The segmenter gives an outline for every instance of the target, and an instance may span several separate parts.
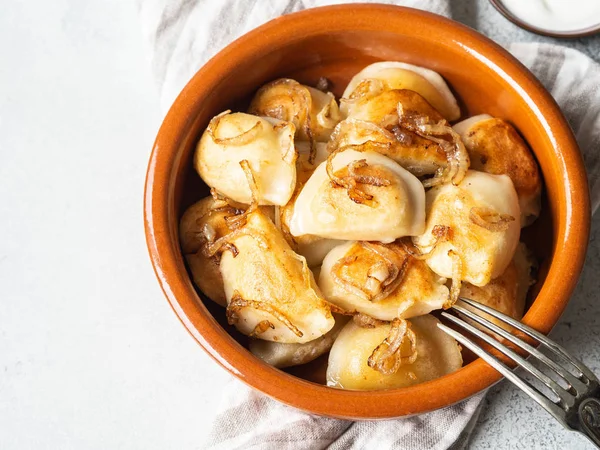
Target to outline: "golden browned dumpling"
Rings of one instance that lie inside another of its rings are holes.
[[[328,305],[323,299],[304,258],[293,251],[279,231],[268,217],[258,209],[250,210],[238,219],[235,230],[213,246],[213,251],[222,251],[220,266],[227,302],[227,315],[229,322],[244,334],[267,340],[288,343],[303,343],[319,338],[333,327],[334,321]]]
[[[227,111],[213,118],[199,142],[194,157],[194,166],[204,181],[221,194],[235,201],[250,204],[252,200],[250,191],[240,164],[241,160],[247,160],[254,174],[258,188],[258,203],[265,205],[285,205],[292,196],[296,182],[296,153],[293,139],[295,128],[293,124],[268,117],[264,118],[242,113],[231,113]]]
[[[261,87],[253,99],[249,108],[249,113],[261,116],[266,116],[293,123],[296,128],[296,138],[304,140],[311,140],[326,141],[337,123],[341,119],[339,109],[333,94],[323,92],[317,89],[303,85],[294,80],[284,78],[276,80]]]
[[[354,76],[346,88],[341,101],[341,109],[343,113],[348,113],[343,99],[352,99],[354,91],[359,87],[360,83],[366,80],[380,80],[386,89],[405,89],[417,92],[448,120],[452,121],[460,118],[460,110],[456,100],[443,79],[439,74],[429,69],[400,62],[388,61],[371,64]]]
[[[377,153],[346,150],[331,157],[317,168],[302,189],[295,202],[293,214],[289,226],[292,236],[313,235],[331,239],[354,240],[376,240],[384,242],[390,242],[401,236],[414,236],[423,232],[425,220],[425,196],[423,186],[418,179],[389,158]]]
[[[225,217],[240,213],[223,201],[216,201],[211,197],[207,197],[194,204],[187,209],[182,217],[179,230],[181,247],[191,273],[194,282],[206,296],[222,306],[226,306],[226,302],[222,279],[217,258],[207,256],[204,250],[209,239],[213,241],[226,235],[231,231],[226,224]]]
[[[348,110],[348,117],[372,122],[381,125],[393,125],[398,123],[398,115],[397,111],[399,102],[407,113],[416,113],[427,116],[433,121],[438,122],[444,120],[443,116],[436,110],[417,92],[405,89],[394,89],[390,90],[384,90],[373,95],[365,95],[358,98],[353,102],[346,101]]]
[[[539,214],[541,206],[540,201],[542,181],[537,164],[530,149],[514,128],[504,120],[486,115],[481,115],[466,120],[454,126],[455,130],[461,135],[471,159],[471,168],[494,174],[506,174],[511,178],[518,196],[521,210],[521,225],[526,226],[533,222]]]
[[[331,148],[360,147],[382,154],[392,159],[414,175],[419,176],[435,173],[439,168],[447,166],[447,159],[445,154],[438,144],[409,131],[396,126],[392,132],[374,123],[353,116],[339,123],[332,136],[332,140],[329,144]]]
[[[397,317],[404,319],[426,314],[436,309],[441,309],[449,297],[449,290],[445,285],[446,279],[438,276],[424,262],[409,255],[400,243],[384,244],[370,242],[349,242],[334,248],[325,258],[320,271],[318,284],[325,298],[330,302],[349,312],[359,312],[380,320],[390,321]]]
[[[301,344],[288,344],[258,339],[251,339],[249,346],[250,351],[269,365],[280,368],[295,366],[308,363],[329,351],[335,340],[344,326],[348,322],[349,317],[337,315],[335,318],[335,324],[333,328],[324,335],[314,340]]]
[[[459,347],[455,340],[437,327],[439,321],[430,314],[403,321],[396,319],[392,324],[386,323],[379,324],[371,328],[361,328],[354,320],[345,326],[334,343],[330,353],[327,374],[327,385],[344,389],[359,390],[370,390],[389,389],[405,387],[435,379],[458,370],[462,365],[462,358]]]
[[[507,175],[493,175],[483,172],[469,170],[459,186],[448,184],[435,187],[427,192],[427,225],[424,235],[413,238],[414,242],[427,257],[426,261],[430,268],[439,275],[448,278],[461,279],[477,286],[484,286],[492,279],[502,274],[512,259],[519,240],[520,230],[520,215],[518,199],[511,180]]]
[[[291,199],[286,205],[277,208],[276,215],[275,224],[283,232],[284,236],[294,251],[306,258],[308,264],[311,268],[321,264],[326,254],[334,247],[344,241],[339,241],[331,239],[326,239],[318,236],[310,235],[292,236],[289,230],[290,222],[292,217],[296,199],[302,188],[314,171],[316,167],[327,159],[328,154],[326,144],[317,142],[314,163],[311,164],[309,160],[310,150],[310,144],[307,142],[296,142],[296,148],[298,152],[297,169],[297,180],[296,189]]]
[[[484,286],[478,287],[468,283],[464,283],[461,288],[460,295],[478,302],[495,309],[516,319],[521,319],[523,315],[527,293],[534,281],[532,272],[535,262],[530,252],[523,243],[519,243],[513,259],[502,275],[494,279]],[[500,326],[510,329],[510,327],[484,313],[478,313]]]

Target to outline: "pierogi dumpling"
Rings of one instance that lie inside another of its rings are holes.
[[[254,174],[258,190],[258,204],[277,205],[286,205],[293,193],[296,182],[296,153],[293,140],[295,129],[294,124],[267,117],[263,118],[243,113],[231,113],[227,111],[213,118],[199,141],[194,158],[194,166],[204,181],[221,194],[235,201],[250,204],[252,200],[251,192],[240,164],[241,160],[247,160]]]
[[[379,320],[390,321],[397,317],[405,319],[426,314],[436,309],[441,309],[449,297],[449,290],[445,285],[446,279],[435,274],[424,261],[415,258],[408,254],[400,243],[395,243],[384,245],[376,243],[348,242],[333,249],[324,259],[319,276],[318,284],[325,298],[330,302],[349,312],[359,312]]]
[[[387,89],[405,89],[417,92],[448,120],[452,121],[460,118],[460,110],[456,100],[442,77],[437,73],[429,69],[396,61],[387,61],[371,64],[354,76],[344,91],[341,107],[342,113],[348,113],[343,99],[352,99],[352,94],[362,81],[372,79],[379,80],[383,82]]]
[[[328,153],[325,143],[317,142],[314,162],[312,165],[309,160],[310,144],[307,142],[296,142],[296,148],[298,152],[297,169],[297,183],[295,192],[289,202],[284,206],[278,208],[275,224],[280,228],[291,247],[299,254],[305,257],[308,265],[312,268],[321,264],[326,254],[334,247],[344,241],[328,239],[312,235],[292,236],[289,232],[289,225],[293,212],[296,199],[306,181],[310,178],[316,167],[327,159]]]
[[[317,89],[303,85],[294,80],[285,78],[276,80],[261,87],[253,99],[249,108],[249,113],[261,116],[272,117],[281,120],[291,122],[295,125],[297,139],[326,141],[337,123],[341,119],[339,109],[333,94],[323,92]]]
[[[521,210],[521,225],[526,226],[533,222],[539,214],[541,206],[541,178],[537,164],[530,149],[514,128],[505,121],[486,114],[470,118],[455,125],[455,129],[461,136],[470,156],[472,169],[479,170],[494,174],[506,174],[511,178],[518,196]]]
[[[484,286],[478,287],[464,282],[461,288],[460,296],[471,299],[497,310],[518,320],[523,317],[527,293],[534,281],[532,272],[535,262],[530,252],[523,243],[519,243],[514,257],[502,275],[494,279]],[[478,314],[510,331],[511,327],[479,310]],[[462,305],[466,308],[475,309],[467,305]]]
[[[353,240],[375,240],[389,243],[399,237],[420,235],[423,231],[425,222],[425,196],[423,186],[418,179],[389,158],[377,153],[347,150],[332,156],[330,160],[319,165],[302,189],[295,202],[293,214],[289,226],[292,236],[300,236],[309,234],[332,239]],[[327,165],[331,162],[330,172]]]
[[[417,92],[405,89],[392,89],[373,93],[373,95],[365,95],[353,102],[348,104],[348,117],[372,122],[381,125],[390,125],[397,124],[398,120],[398,113],[397,112],[399,102],[405,111],[411,113],[415,113],[429,117],[433,121],[438,122],[444,120],[443,116],[434,108]]]
[[[303,343],[319,338],[332,328],[334,323],[328,304],[324,301],[304,258],[293,251],[282,235],[269,218],[259,210],[255,210],[245,215],[244,221],[237,229],[227,236],[220,262],[220,266],[227,302],[227,315],[229,322],[244,334],[267,340],[288,343]]]
[[[371,151],[379,153],[392,159],[414,175],[419,176],[435,173],[439,168],[447,166],[447,159],[444,152],[438,144],[409,131],[396,127],[393,132],[373,123],[355,117],[351,117],[339,123],[332,135],[332,139],[329,145],[332,149],[348,147],[363,147]]]
[[[493,175],[483,172],[469,170],[459,186],[447,184],[432,188],[427,193],[427,224],[425,233],[412,239],[422,253],[427,254],[426,262],[432,270],[442,277],[451,278],[455,269],[459,271],[459,278],[477,286],[484,286],[492,279],[502,274],[512,259],[519,240],[520,230],[520,213],[517,195],[509,177],[505,175]]]
[[[231,231],[226,224],[225,217],[235,215],[236,211],[224,202],[215,200],[211,197],[207,197],[188,207],[180,222],[179,232],[182,251],[187,262],[194,282],[207,297],[222,306],[226,306],[224,287],[217,259],[206,255],[203,249],[209,238],[214,240],[224,236]]]
[[[393,325],[387,323],[379,324],[372,328],[362,328],[353,321],[349,322],[343,329],[334,343],[330,353],[327,374],[327,386],[356,390],[372,390],[389,389],[405,387],[435,379],[458,370],[462,365],[462,358],[459,347],[455,340],[437,327],[439,321],[430,314],[407,320],[413,336],[414,343],[408,339],[403,339],[399,349],[383,361],[376,361],[377,358],[385,357],[385,351],[395,350],[383,341],[390,338]],[[376,370],[377,365],[387,370]],[[398,357],[405,360],[398,361]]]
[[[335,318],[335,323],[334,327],[321,337],[311,341],[301,344],[288,344],[258,339],[252,339],[249,344],[249,350],[255,355],[271,366],[282,368],[305,364],[328,352],[342,329],[349,319],[347,316],[336,315]]]

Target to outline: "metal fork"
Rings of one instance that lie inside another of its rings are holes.
[[[463,318],[442,311],[442,316],[457,326],[465,330],[491,346],[512,360],[541,384],[542,390],[514,371],[502,361],[459,332],[441,323],[437,326],[468,348],[521,389],[545,409],[566,428],[582,433],[600,449],[600,385],[597,377],[582,363],[567,353],[562,347],[535,330],[504,314],[470,299],[462,298],[451,308],[463,317]],[[523,333],[539,343],[539,349],[543,347],[549,350],[548,355],[480,315],[481,311]],[[526,352],[541,364],[540,369],[533,364],[532,359],[527,360],[497,340],[500,336]],[[496,334],[496,339],[482,330],[481,327]],[[473,326],[474,321],[479,327]]]

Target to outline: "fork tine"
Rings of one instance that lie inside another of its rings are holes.
[[[526,381],[522,379],[498,359],[485,351],[475,343],[458,332],[439,322],[438,327],[451,336],[461,344],[468,348],[484,360],[505,377],[517,386],[533,399],[541,406],[545,409],[561,423],[565,424],[565,412],[556,403],[549,399],[536,388]],[[441,315],[450,316],[446,312]]]
[[[557,374],[565,380],[568,385],[567,391],[574,395],[585,390],[585,384],[574,376],[567,370],[559,365],[540,351],[530,345],[492,322],[472,311],[456,304],[451,308],[497,334],[524,350],[545,364]]]
[[[573,404],[573,396],[569,395],[566,390],[561,387],[553,380],[519,355],[506,347],[492,337],[456,316],[446,313],[442,313],[442,316],[484,341],[511,359],[550,389],[559,399],[559,404],[563,407]]]
[[[599,382],[596,376],[579,360],[569,355],[564,348],[550,340],[541,333],[508,316],[482,304],[466,298],[460,297],[461,301],[498,319],[510,325],[529,336],[535,339],[571,364],[575,368],[580,372],[575,376],[587,385],[591,381]]]

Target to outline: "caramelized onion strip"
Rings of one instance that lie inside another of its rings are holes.
[[[259,89],[255,98],[260,99],[262,95],[269,95],[262,100],[266,103],[260,108],[256,105],[251,105],[250,113],[258,115],[263,115],[285,121],[290,121],[297,125],[304,121],[303,130],[308,138],[310,145],[309,163],[312,165],[316,156],[316,145],[313,135],[311,119],[312,99],[310,92],[305,86],[292,79],[283,78],[271,82]],[[284,86],[286,90],[285,94],[277,93],[268,94],[270,89],[276,86]]]
[[[367,275],[367,279],[365,285],[360,285],[350,278],[344,276],[343,267],[353,265],[358,260],[358,256],[346,256],[337,261],[331,268],[331,274],[333,281],[351,294],[355,295],[364,300],[373,302],[377,302],[384,299],[397,289],[404,280],[405,274],[409,264],[409,257],[406,255],[402,255],[387,246],[383,244],[372,242],[359,242],[358,244],[367,250],[377,255],[381,260],[369,268]],[[374,275],[378,271],[385,274],[385,278],[382,280]]]
[[[383,92],[386,88],[386,84],[382,81],[377,79],[370,79],[368,78],[363,80],[357,85],[348,98],[341,98],[339,103],[352,104],[356,103],[362,100],[366,100],[374,97],[378,95]]]
[[[388,274],[387,278],[381,282],[381,291],[369,299],[373,302],[377,302],[384,299],[397,289],[404,280],[405,274],[409,264],[409,258],[402,255],[385,245],[371,242],[361,242],[360,245],[381,257],[387,266]]]
[[[404,128],[422,137],[438,144],[444,152],[448,162],[448,166],[437,171],[433,178],[423,181],[424,187],[432,187],[444,183],[450,182],[455,185],[459,184],[465,176],[470,164],[468,153],[461,138],[445,120],[435,123],[428,117],[424,115],[415,113],[405,113],[402,104],[398,103],[397,107],[398,117],[400,127]]]
[[[252,198],[250,206],[243,213],[233,216],[225,218],[227,224],[230,229],[235,230],[245,225],[248,216],[258,209],[259,190],[251,167],[248,160],[243,160],[239,163],[244,172],[251,192],[251,198]]]
[[[462,281],[463,263],[462,259],[458,253],[453,250],[448,251],[448,255],[452,260],[452,282],[450,290],[450,294],[447,302],[444,302],[443,309],[448,309],[454,305],[457,301],[459,297],[461,288]]]
[[[469,218],[472,223],[493,232],[498,232],[505,231],[509,228],[509,224],[515,220],[513,216],[506,214],[500,214],[490,208],[482,207],[472,207],[469,214]]]
[[[288,317],[274,306],[268,303],[260,301],[244,299],[236,290],[228,304],[226,311],[227,320],[230,325],[236,324],[239,319],[239,311],[244,308],[249,308],[264,312],[271,315],[285,326],[297,336],[302,337],[303,333],[292,323]],[[261,324],[259,323],[257,327]]]
[[[248,130],[236,136],[228,138],[217,138],[215,134],[220,122],[224,116],[230,114],[230,109],[212,118],[206,130],[213,142],[219,145],[230,146],[240,146],[248,144],[256,139],[262,129],[262,122],[259,120]]]
[[[205,256],[210,257],[214,256],[223,251],[228,250],[232,251],[234,258],[239,253],[232,241],[233,241],[243,236],[249,236],[256,240],[261,248],[265,250],[269,250],[269,245],[264,236],[253,230],[247,230],[243,228],[238,228],[213,242],[206,245],[204,252]]]
[[[358,204],[365,204],[372,207],[373,196],[358,188],[358,184],[372,185],[380,187],[390,185],[391,181],[382,177],[368,176],[357,174],[355,170],[368,166],[365,160],[354,161],[348,165],[348,175],[340,177],[336,175],[333,166],[333,159],[337,153],[350,148],[359,151],[366,151],[363,145],[359,146],[351,146],[339,147],[330,153],[326,162],[326,171],[331,181],[336,185],[345,188],[347,191],[349,198]]]
[[[385,324],[387,322],[379,320],[365,314],[361,313],[355,313],[352,318],[355,324],[362,328],[374,328],[379,325]]]
[[[419,250],[414,244],[410,238],[401,238],[400,242],[406,252],[411,256],[419,260],[424,260],[431,256],[439,243],[453,239],[452,238],[453,232],[451,227],[443,225],[435,225],[432,230],[432,234],[435,239],[433,243],[426,246],[431,247],[430,250],[424,253]]]
[[[368,359],[368,364],[372,369],[376,370],[385,375],[391,375],[397,372],[402,364],[411,364],[415,362],[417,358],[416,336],[410,328],[410,323],[403,319],[395,318],[391,323],[391,328],[388,335],[381,344],[377,346]],[[409,355],[402,356],[401,349],[403,343],[407,338],[410,343],[410,350]]]
[[[346,256],[337,261],[332,267],[331,274],[333,282],[341,286],[350,293],[355,295],[364,300],[370,300],[369,296],[361,287],[356,284],[351,280],[346,279],[342,273],[343,267],[352,264],[357,260],[357,256]]]
[[[275,327],[271,322],[267,320],[263,320],[256,325],[254,329],[250,334],[249,337],[257,337],[265,332],[269,329],[275,329]]]

